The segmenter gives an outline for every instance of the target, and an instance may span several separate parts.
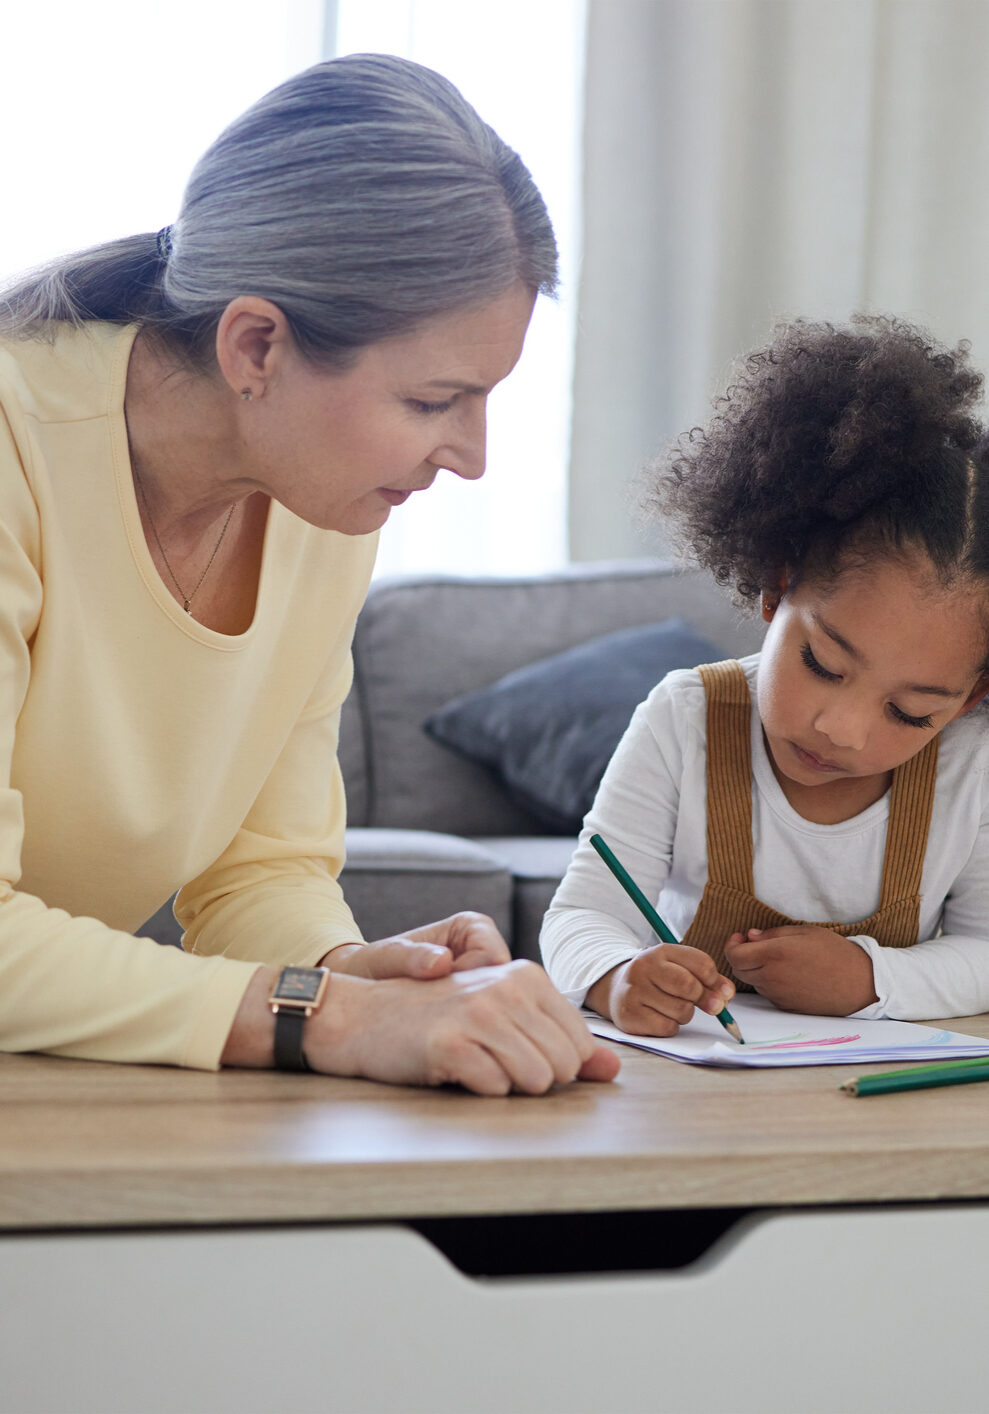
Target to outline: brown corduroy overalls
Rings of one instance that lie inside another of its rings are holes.
[[[708,877],[697,912],[682,941],[711,954],[720,973],[733,977],[723,949],[731,933],[808,922],[788,917],[754,897],[752,819],[751,700],[744,670],[736,660],[699,667],[706,694],[706,757]],[[847,936],[868,935],[887,947],[908,947],[918,943],[921,876],[936,785],[938,737],[933,738],[916,756],[894,769],[878,910],[869,918],[853,923],[826,922],[817,925]],[[752,987],[733,978],[739,991],[752,991]]]

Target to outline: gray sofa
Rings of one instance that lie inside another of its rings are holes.
[[[355,681],[342,715],[340,757],[348,798],[347,864],[342,879],[345,894],[365,937],[376,938],[468,907],[493,916],[516,956],[537,958],[540,922],[572,853],[574,838],[551,835],[504,790],[492,772],[432,741],[422,730],[423,719],[447,702],[493,682],[516,669],[615,630],[680,616],[728,657],[754,651],[762,638],[762,624],[743,618],[702,572],[676,570],[667,562],[650,560],[580,565],[554,574],[513,578],[411,577],[374,582],[358,622],[354,643]]]
[[[504,790],[493,773],[431,740],[422,729],[424,719],[446,703],[560,651],[620,629],[680,616],[728,657],[757,649],[763,625],[743,618],[702,572],[677,570],[664,560],[582,564],[553,574],[514,578],[422,576],[375,581],[360,615],[354,639],[354,685],[341,713],[340,758],[348,799],[347,863],[340,882],[363,934],[370,940],[471,907],[493,917],[517,956],[537,959],[540,922],[573,851],[574,837],[552,835]],[[169,943],[179,942],[179,931],[168,903],[139,932]]]

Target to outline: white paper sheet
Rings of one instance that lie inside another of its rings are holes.
[[[734,1041],[716,1019],[700,1012],[673,1037],[659,1038],[633,1035],[622,1031],[590,1010],[583,1013],[592,1032],[600,1038],[641,1048],[677,1060],[693,1064],[756,1068],[917,1060],[935,1061],[989,1055],[989,1040],[939,1028],[892,1020],[857,1020],[853,1018],[811,1016],[780,1011],[761,996],[746,996],[733,998],[729,1008],[745,1039],[744,1046]]]

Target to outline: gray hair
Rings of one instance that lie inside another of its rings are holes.
[[[28,333],[57,321],[137,322],[157,331],[186,355],[201,362],[211,358],[216,325],[229,301],[246,293],[269,299],[281,308],[304,355],[314,361],[344,366],[361,347],[412,329],[432,316],[495,298],[520,280],[534,291],[553,293],[557,282],[557,249],[545,204],[526,167],[445,78],[423,66],[389,55],[353,55],[317,64],[275,88],[230,125],[202,156],[191,174],[176,222],[166,232],[135,235],[54,261],[0,291],[0,331]]]

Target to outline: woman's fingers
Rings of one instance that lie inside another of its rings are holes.
[[[427,941],[447,947],[455,958],[455,970],[468,970],[482,966],[506,964],[511,961],[510,949],[490,916],[472,911],[464,911],[443,919],[408,931],[404,936],[415,941]]]
[[[432,942],[416,942],[404,937],[397,937],[366,944],[349,955],[336,970],[352,975],[376,980],[405,977],[426,980],[438,978],[449,974],[454,964],[453,956],[448,948]]]
[[[446,1044],[434,1058],[430,1067],[429,1084],[458,1084],[480,1095],[501,1096],[509,1094],[512,1088],[511,1078],[499,1061],[481,1045],[465,1038],[447,1039]]]
[[[453,974],[426,984],[406,978],[368,984],[360,979],[342,977],[338,988],[331,987],[322,1011],[309,1021],[313,1039],[306,1046],[310,1063],[325,1071],[412,1084],[459,1083],[481,1094],[503,1094],[514,1088],[534,1095],[571,1080],[586,1066],[594,1079],[611,1079],[619,1066],[591,1035],[575,1008],[555,990],[543,970],[531,962],[518,962]]]
[[[458,979],[471,996],[471,1023],[473,1035],[502,1068],[514,1087],[527,1093],[542,1093],[554,1083],[570,1083],[597,1046],[576,1010],[554,989],[543,971],[532,963],[516,960],[494,974],[490,971],[462,974]]]
[[[404,933],[363,945],[342,945],[324,956],[322,962],[336,972],[377,980],[406,977],[423,980],[434,980],[446,976],[452,971],[467,971],[480,967],[506,964],[512,960],[508,946],[489,916],[473,912],[464,912]]]
[[[543,1094],[551,1088],[556,1078],[553,1068],[537,1048],[519,1035],[510,1039],[494,1040],[490,1047],[476,1042],[458,1048],[455,1056],[448,1057],[446,1062],[454,1067],[450,1078],[479,1093],[506,1094],[513,1090],[529,1094]],[[485,1067],[493,1067],[491,1074],[496,1070],[499,1077],[498,1088],[480,1089],[476,1078],[481,1054],[485,1059]],[[560,1082],[566,1083],[576,1077],[576,1068]]]
[[[620,1069],[620,1061],[617,1055],[606,1046],[598,1045],[587,1060],[583,1062],[578,1073],[578,1078],[583,1081],[598,1082],[608,1082],[614,1080]]]

